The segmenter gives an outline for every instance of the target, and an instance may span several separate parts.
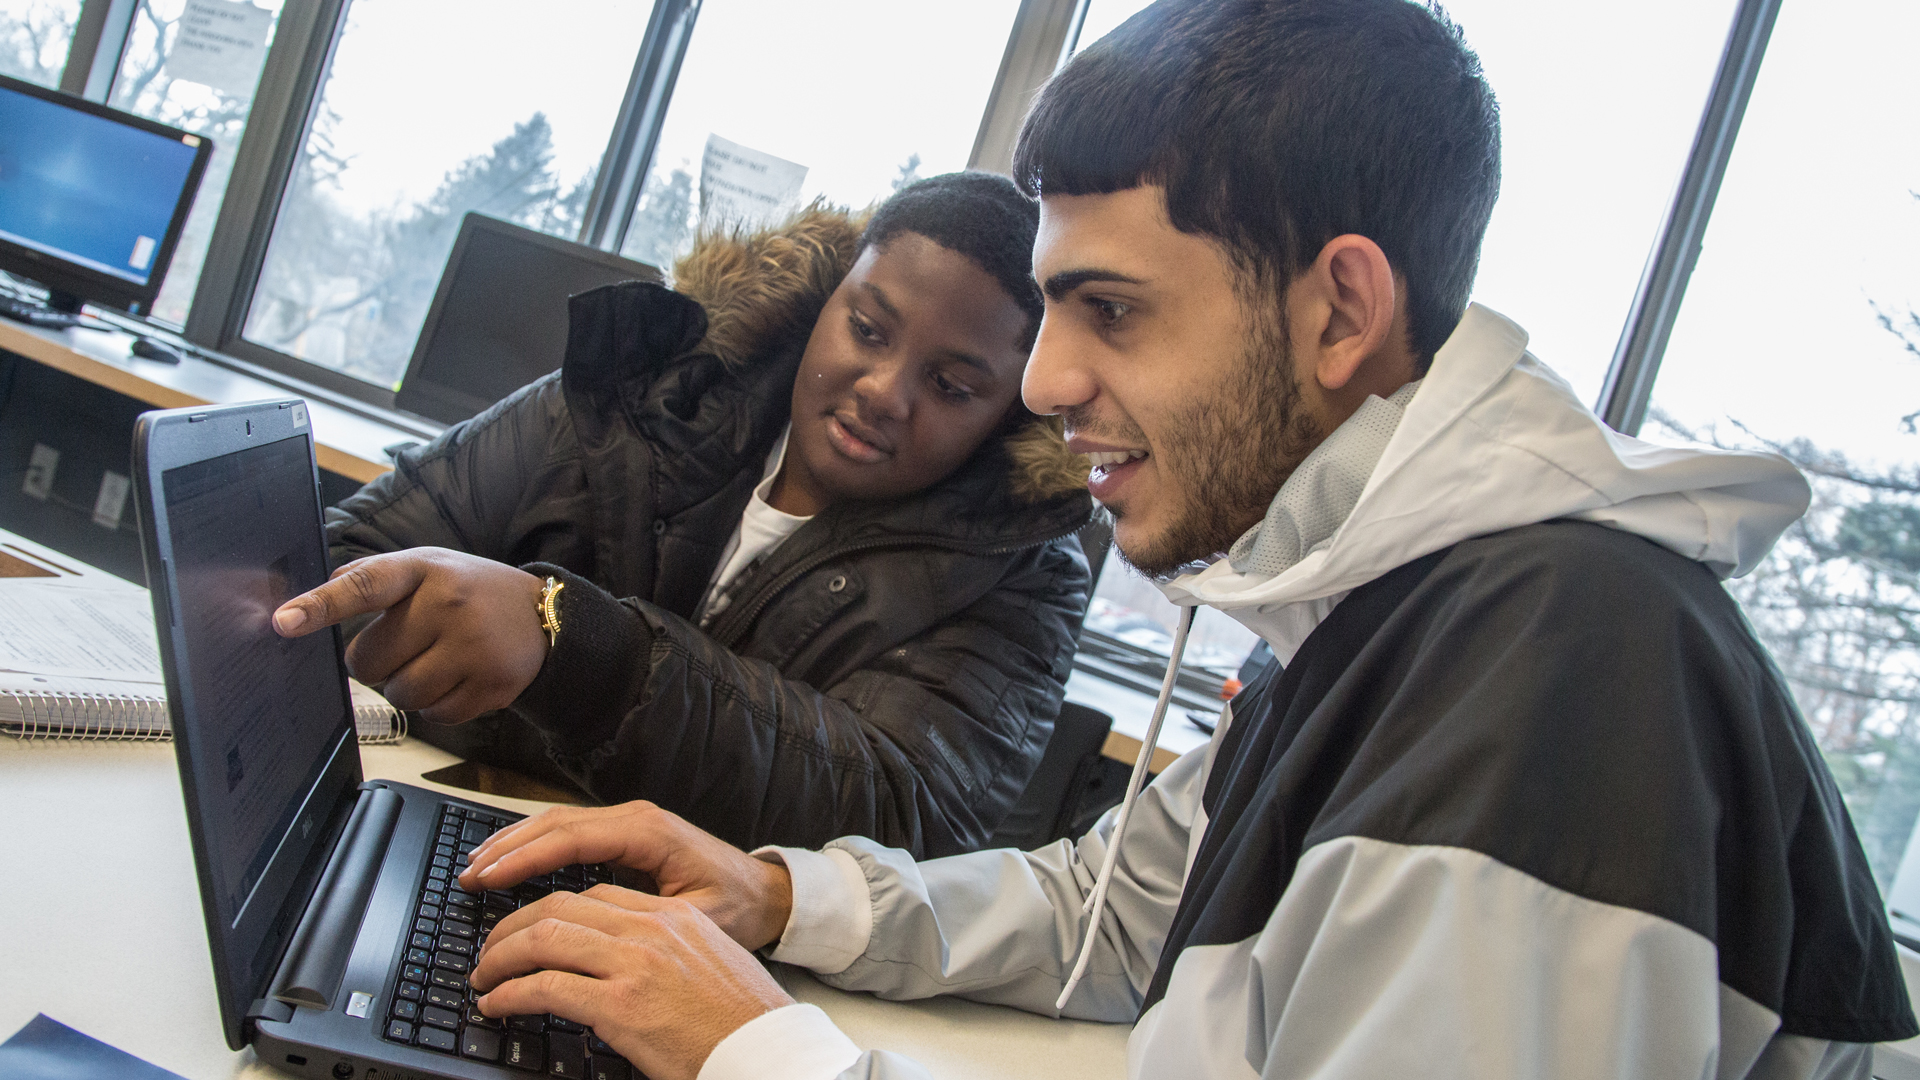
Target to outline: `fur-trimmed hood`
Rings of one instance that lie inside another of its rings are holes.
[[[817,201],[777,226],[753,232],[733,230],[705,233],[672,268],[672,288],[700,304],[708,318],[706,333],[694,350],[714,356],[730,366],[747,364],[773,353],[780,345],[807,338],[830,296],[853,265],[865,218]],[[1017,499],[1035,503],[1085,489],[1089,468],[1086,459],[1066,448],[1059,418],[1035,416],[1003,438],[1011,465],[1010,488]]]

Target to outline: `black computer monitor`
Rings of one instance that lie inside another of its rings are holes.
[[[656,268],[476,213],[467,213],[395,399],[395,407],[448,423],[463,421],[561,365],[568,334],[568,297],[606,284],[632,280],[660,281]]]
[[[83,301],[145,315],[158,294],[212,151],[212,140],[21,80],[0,76],[0,270],[36,281],[50,290],[49,307],[58,312],[77,312]]]

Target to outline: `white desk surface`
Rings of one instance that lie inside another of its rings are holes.
[[[0,910],[0,1040],[41,1013],[192,1080],[283,1076],[258,1062],[251,1050],[232,1054],[223,1042],[173,748],[170,744],[21,742],[0,737],[0,860],[9,883]],[[1005,1008],[949,999],[900,1004],[830,989],[796,968],[775,972],[794,997],[821,1006],[859,1045],[908,1053],[940,1077],[1045,1076],[1050,1080],[1123,1076],[1128,1027],[1047,1019]],[[421,783],[420,775],[457,759],[414,739],[398,745],[361,748],[367,776]],[[546,805],[423,784],[460,796],[531,814]]]

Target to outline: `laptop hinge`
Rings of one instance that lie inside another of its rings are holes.
[[[294,1007],[286,1002],[268,998],[263,998],[252,1001],[245,1014],[245,1019],[249,1021],[258,1021],[265,1020],[283,1023],[290,1022],[294,1013]]]
[[[337,991],[369,901],[379,877],[387,846],[401,813],[403,801],[399,793],[389,788],[362,789],[324,872],[294,932],[282,961],[269,986],[269,996],[285,1004],[328,1009]]]

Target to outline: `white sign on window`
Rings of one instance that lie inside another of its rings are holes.
[[[187,0],[165,66],[171,78],[200,83],[227,94],[250,98],[254,92],[265,54],[267,36],[273,23],[273,13],[248,3],[225,0]]]
[[[710,134],[704,153],[700,181],[700,218],[703,228],[739,225],[750,227],[771,223],[794,206],[809,168]]]

